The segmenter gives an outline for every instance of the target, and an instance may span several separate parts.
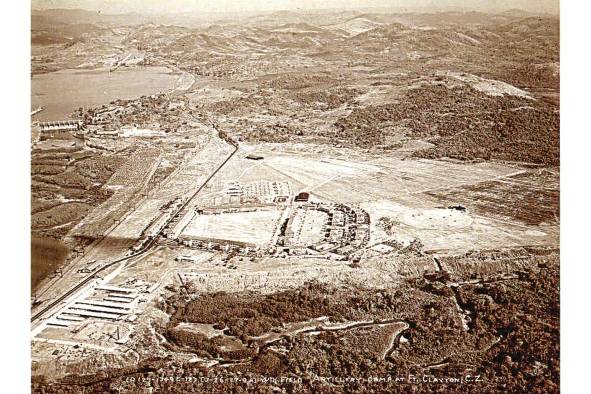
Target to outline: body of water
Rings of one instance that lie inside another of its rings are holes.
[[[35,75],[31,79],[31,111],[41,106],[45,109],[33,116],[34,120],[43,121],[67,119],[71,117],[71,113],[81,107],[99,106],[110,102],[116,99],[132,99],[145,95],[149,95],[167,92],[174,88],[180,75],[164,67],[139,67],[135,68],[122,68],[112,73],[107,69],[80,70],[74,69],[68,69],[50,73]]]

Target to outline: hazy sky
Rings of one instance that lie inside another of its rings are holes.
[[[239,11],[262,11],[312,9],[343,8],[352,9],[380,7],[395,8],[431,8],[435,10],[448,7],[458,7],[468,10],[497,11],[515,8],[536,12],[558,13],[559,0],[397,0],[32,0],[33,9],[75,8],[112,13],[125,13],[129,12],[146,13],[200,12]]]

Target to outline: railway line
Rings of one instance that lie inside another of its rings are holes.
[[[175,215],[172,215],[164,224],[156,235],[149,240],[141,249],[136,252],[110,262],[98,268],[84,278],[77,284],[73,287],[47,305],[41,310],[32,315],[31,320],[31,324],[38,320],[70,296],[75,293],[91,281],[96,278],[98,274],[119,263],[139,256],[145,253],[154,245],[156,240],[175,217],[187,207],[190,202],[194,200],[197,196],[205,187],[214,176],[218,173],[237,152],[239,148],[238,144],[220,130],[214,125],[214,127],[224,141],[231,145],[234,149],[228,156],[209,176],[202,184],[187,200],[177,211]]]

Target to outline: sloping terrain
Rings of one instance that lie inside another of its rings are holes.
[[[514,10],[495,14],[475,12],[285,11],[243,15],[177,16],[104,15],[64,10],[32,13],[32,73],[94,74],[118,82],[126,90],[150,84],[161,72],[176,82],[169,87],[64,111],[84,124],[81,130],[54,136],[35,124],[31,155],[33,256],[39,266],[33,281],[41,290],[33,295],[36,314],[32,345],[33,392],[56,392],[288,392],[458,392],[559,392],[559,243],[560,205],[559,18]],[[78,86],[82,95],[88,88],[103,92],[98,86]],[[71,300],[59,301],[72,288]],[[64,103],[57,88],[55,102]]]

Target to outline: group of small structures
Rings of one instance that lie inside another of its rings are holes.
[[[84,125],[82,121],[78,120],[64,120],[60,121],[39,122],[37,125],[39,129],[40,133],[40,140],[55,139],[69,139],[82,129]]]
[[[309,192],[292,193],[290,183],[266,180],[243,184],[239,182],[229,182],[223,191],[195,206],[187,207],[172,218],[170,216],[170,207],[163,207],[162,216],[150,226],[144,235],[145,243],[157,235],[149,229],[161,227],[157,224],[169,221],[163,233],[165,241],[196,249],[216,250],[251,256],[273,255],[282,256],[322,257],[340,260],[346,260],[356,251],[368,244],[370,231],[370,218],[367,212],[356,206],[318,201],[311,201]],[[171,204],[177,206],[183,202],[179,200]],[[141,241],[135,249],[141,248]]]
[[[358,207],[353,207],[343,204],[319,202],[306,202],[298,205],[294,210],[288,220],[276,247],[280,252],[292,255],[323,255],[336,259],[345,259],[357,250],[365,246],[369,240],[369,226],[370,222],[369,213]]]

